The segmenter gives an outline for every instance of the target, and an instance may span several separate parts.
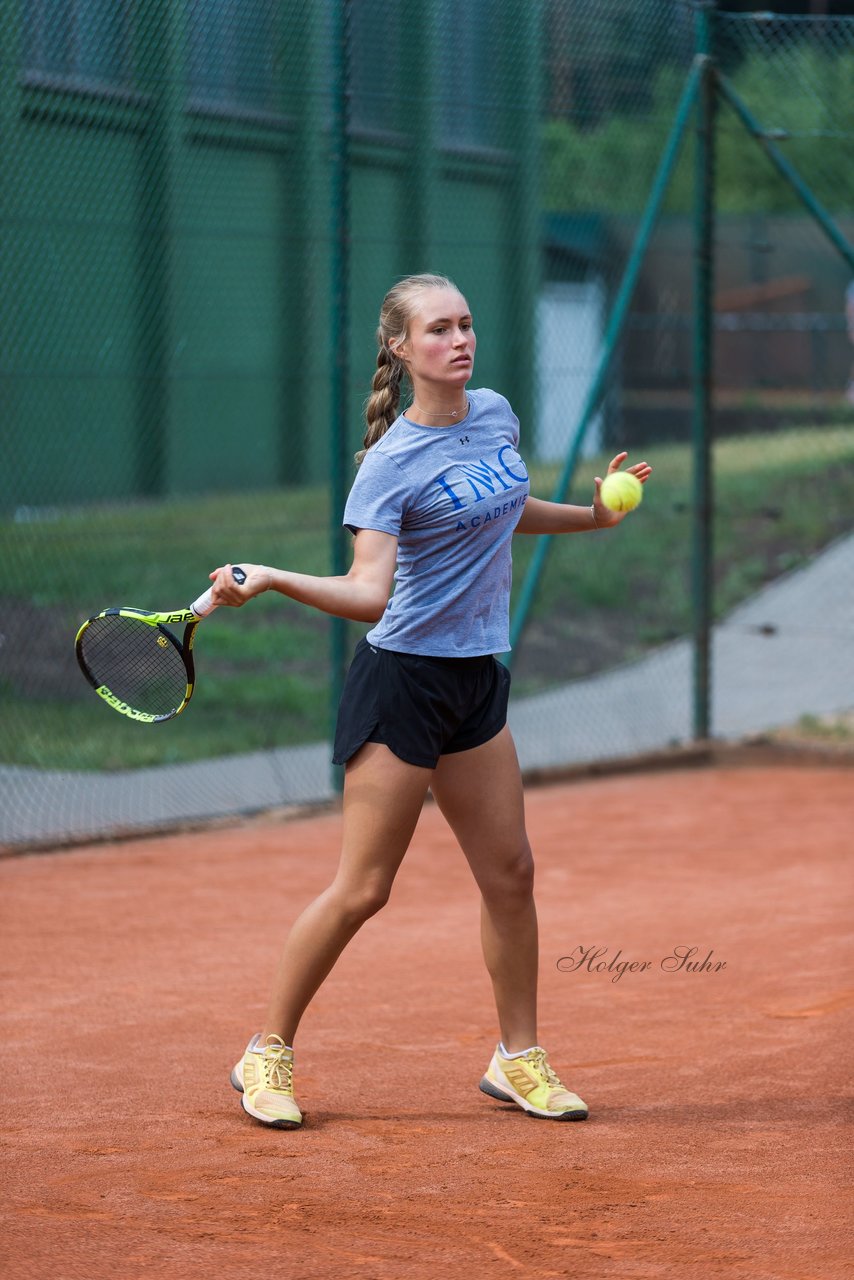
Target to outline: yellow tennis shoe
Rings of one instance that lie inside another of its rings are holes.
[[[282,1128],[299,1128],[302,1123],[302,1115],[294,1099],[293,1082],[294,1051],[277,1035],[268,1035],[264,1044],[260,1044],[261,1035],[255,1035],[249,1043],[243,1057],[232,1070],[230,1078],[233,1087],[242,1093],[242,1106],[247,1113],[267,1126]]]
[[[566,1089],[549,1064],[545,1049],[535,1045],[520,1055],[506,1056],[503,1045],[499,1043],[479,1087],[485,1094],[502,1101],[513,1102],[531,1115],[559,1120],[585,1120],[588,1115],[587,1105],[574,1093]]]

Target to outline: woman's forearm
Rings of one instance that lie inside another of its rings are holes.
[[[359,622],[376,622],[382,617],[392,590],[397,556],[397,538],[386,533],[364,529],[358,531],[355,542],[353,561],[346,575],[328,576],[310,575],[241,561],[244,577],[240,582],[235,581],[230,564],[221,566],[211,572],[213,602],[215,606],[226,605],[240,608],[254,597],[268,590],[274,590],[294,600],[327,613]]]
[[[557,503],[528,497],[521,519],[516,528],[516,533],[531,534],[558,534],[580,532],[588,532],[599,527],[593,517],[592,507]]]
[[[382,615],[388,600],[387,593],[379,587],[377,583],[359,575],[351,575],[322,577],[278,569],[270,568],[270,589],[327,613],[359,622],[376,622]]]

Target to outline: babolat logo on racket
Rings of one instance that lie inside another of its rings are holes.
[[[154,722],[157,718],[153,715],[139,711],[131,707],[125,702],[118,698],[105,686],[100,686],[96,691],[112,708],[132,719],[148,723]]]

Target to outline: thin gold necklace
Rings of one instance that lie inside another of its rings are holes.
[[[446,413],[433,413],[423,410],[413,402],[410,406],[416,413],[422,416],[447,417],[458,418],[462,411],[459,410]],[[469,407],[468,400],[466,404],[465,414],[467,414]]]

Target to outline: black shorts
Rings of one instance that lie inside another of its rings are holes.
[[[423,656],[380,649],[363,639],[357,645],[340,700],[332,762],[344,765],[366,741],[383,743],[404,762],[434,769],[441,755],[473,749],[494,737],[506,723],[511,673],[491,655],[461,658]]]

